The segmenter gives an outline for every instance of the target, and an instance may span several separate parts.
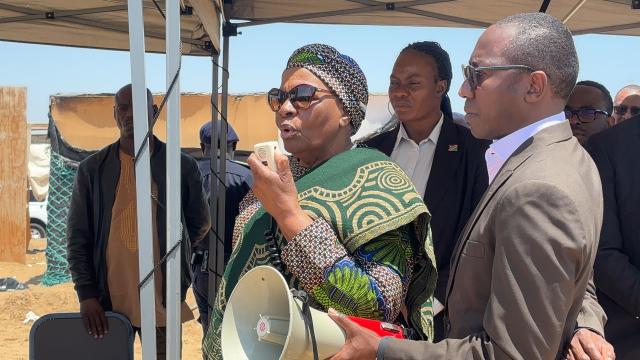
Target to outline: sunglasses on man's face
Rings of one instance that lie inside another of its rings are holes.
[[[301,84],[287,92],[277,88],[271,89],[268,93],[268,102],[271,109],[276,113],[288,99],[296,109],[305,109],[309,107],[314,99],[314,95],[319,92],[332,94],[331,90],[320,89],[308,84]]]
[[[489,71],[512,70],[519,70],[531,72],[535,71],[534,69],[528,66],[524,65],[510,65],[488,66],[475,67],[470,65],[462,65],[462,69],[465,80],[467,80],[472,91],[475,91],[482,80],[481,77],[483,71]]]
[[[619,106],[614,106],[614,110],[617,115],[624,115],[629,111],[631,116],[634,116],[640,114],[640,107],[638,106],[637,106],[617,105]]]
[[[569,108],[565,108],[564,112],[567,119],[571,119],[575,115],[581,123],[589,123],[595,121],[598,116],[605,118],[610,114],[603,110],[588,108],[574,110]]]

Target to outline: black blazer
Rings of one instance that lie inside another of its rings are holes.
[[[488,186],[488,177],[485,158],[485,152],[491,142],[484,140],[479,140],[473,137],[469,129],[454,123],[452,119],[445,117],[437,143],[431,170],[425,191],[424,200],[432,216],[431,227],[438,272],[438,277],[435,295],[444,305],[450,260],[458,237],[478,202]],[[388,131],[363,142],[363,145],[377,149],[389,156],[392,153],[399,130],[399,125]]]
[[[593,136],[586,146],[597,166],[602,180],[604,203],[604,216],[598,252],[594,267],[595,282],[598,289],[598,298],[608,318],[605,328],[605,337],[613,344],[618,359],[640,359],[640,134],[640,116],[635,116],[614,127]]]

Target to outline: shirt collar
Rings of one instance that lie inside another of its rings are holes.
[[[508,159],[516,150],[519,147],[528,139],[540,131],[546,128],[566,121],[565,114],[562,112],[538,121],[516,131],[500,139],[493,142],[488,150],[494,153],[504,160]]]
[[[429,141],[434,142],[432,143],[437,144],[437,143],[441,130],[444,119],[444,114],[441,112],[441,116],[438,122],[431,132],[428,138],[422,140],[418,145],[419,146]],[[414,142],[408,135],[403,125],[400,121],[400,128],[396,140],[394,147],[395,148],[397,147],[401,140],[405,139],[403,140]]]

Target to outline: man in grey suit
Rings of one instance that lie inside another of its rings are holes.
[[[572,135],[570,127],[563,114],[565,104],[575,84],[578,71],[578,59],[570,32],[561,22],[545,13],[513,15],[488,28],[481,36],[464,71],[465,79],[459,94],[465,98],[466,119],[475,138],[495,140],[485,154],[490,185],[462,232],[452,258],[445,305],[446,340],[436,343],[422,342],[375,337],[372,333],[354,329],[347,319],[332,314],[332,318],[347,330],[348,340],[335,359],[467,359],[551,359],[563,357],[575,330],[578,318],[584,316],[583,302],[592,272],[602,220],[603,203],[601,186],[597,170],[591,158]]]

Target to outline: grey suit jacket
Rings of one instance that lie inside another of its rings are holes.
[[[565,122],[542,130],[519,147],[503,166],[481,200],[462,233],[452,259],[445,308],[447,339],[438,343],[433,343],[384,339],[384,359],[550,359],[561,357],[573,334],[592,272],[603,215],[603,197],[598,172],[591,158],[572,136],[569,124]]]

